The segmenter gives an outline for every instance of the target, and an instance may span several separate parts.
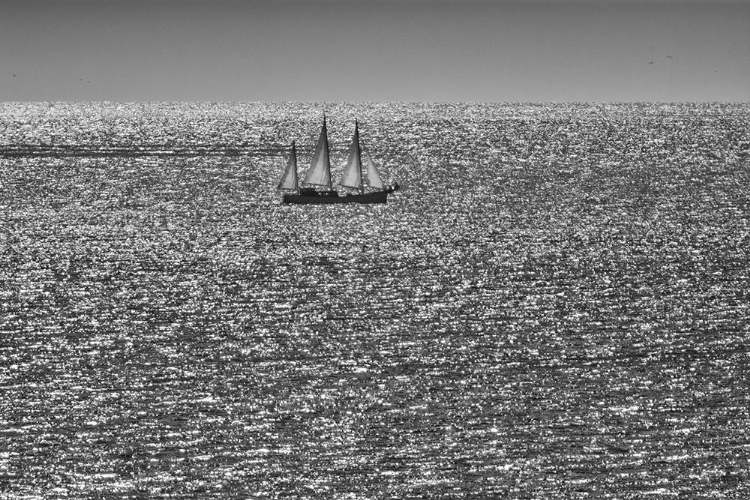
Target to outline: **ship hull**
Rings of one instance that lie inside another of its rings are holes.
[[[294,194],[283,194],[283,204],[334,204],[349,203],[372,204],[383,204],[387,202],[387,196],[390,191],[379,191],[363,194],[356,194],[340,195],[335,192],[317,192]]]

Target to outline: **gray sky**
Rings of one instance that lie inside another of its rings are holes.
[[[112,100],[116,101],[556,101],[750,101],[750,1],[607,1],[401,0],[0,0],[0,101]]]

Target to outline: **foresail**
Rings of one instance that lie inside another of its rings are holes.
[[[371,188],[376,189],[383,189],[384,187],[380,174],[374,162],[370,156],[369,151],[365,150],[363,151],[364,155],[364,162],[366,166],[366,174],[368,183]]]
[[[355,131],[350,148],[347,162],[340,185],[346,187],[354,188],[361,191],[363,186],[362,184],[361,165],[361,156],[359,146],[359,141],[358,126],[355,124]]]
[[[326,121],[324,120],[319,139],[317,143],[310,167],[304,179],[303,184],[323,186],[332,191],[329,154]]]
[[[297,160],[296,159],[296,147],[293,141],[289,159],[286,168],[277,189],[284,190],[298,190]]]

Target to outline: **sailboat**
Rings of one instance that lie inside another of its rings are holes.
[[[281,191],[290,191],[283,195],[283,204],[314,204],[359,203],[365,204],[386,203],[388,194],[398,189],[398,184],[387,186],[383,183],[377,168],[368,151],[364,151],[364,163],[359,137],[358,124],[355,120],[355,129],[346,165],[339,186],[355,191],[340,193],[333,189],[330,168],[329,148],[327,134],[327,126],[325,116],[320,134],[310,166],[300,188],[297,172],[296,145],[292,143],[290,156],[278,187]],[[366,177],[370,190],[365,192],[364,178]],[[365,167],[365,175],[363,176],[363,167]]]

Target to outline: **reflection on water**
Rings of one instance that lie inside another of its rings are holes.
[[[5,104],[0,209],[0,490],[10,498],[120,496],[233,498],[245,495],[464,498],[480,496],[622,498],[739,495],[748,479],[748,276],[748,169],[750,114],[742,105],[620,106],[450,105],[329,105],[329,126],[342,163],[354,115],[360,118],[362,135],[386,176],[404,185],[384,206],[280,206],[273,191],[285,161],[280,155],[289,140],[314,144],[319,109],[314,105],[137,105],[100,107]]]

